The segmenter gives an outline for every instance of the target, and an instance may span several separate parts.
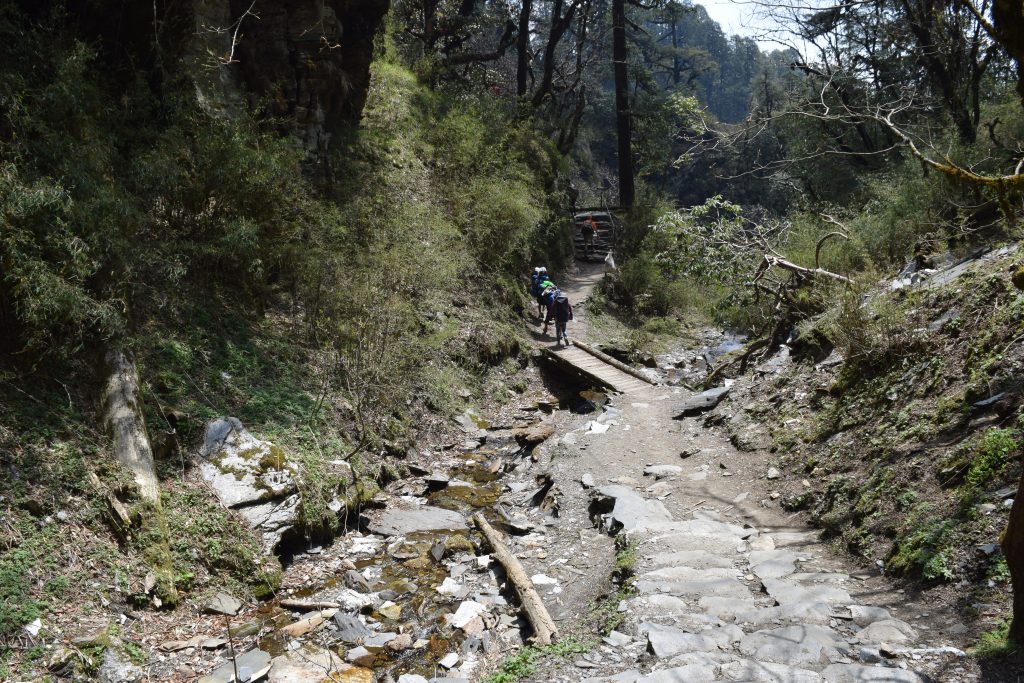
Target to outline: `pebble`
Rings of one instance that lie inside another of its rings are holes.
[[[380,614],[389,619],[396,620],[400,618],[402,610],[402,606],[390,601],[389,601],[381,605],[377,610]]]

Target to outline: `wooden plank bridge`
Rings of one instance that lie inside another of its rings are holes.
[[[653,382],[628,373],[595,356],[576,345],[568,347],[542,349],[546,356],[554,363],[571,373],[593,382],[597,385],[624,394],[635,394],[651,389]]]

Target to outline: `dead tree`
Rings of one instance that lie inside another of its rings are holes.
[[[834,238],[850,239],[845,232],[835,231],[826,234],[818,240],[815,250],[815,262],[813,267],[801,266],[778,254],[772,246],[766,243],[761,261],[754,275],[747,284],[755,290],[755,298],[766,294],[774,299],[770,307],[772,323],[768,335],[751,342],[740,356],[728,360],[714,369],[705,381],[705,386],[712,386],[728,367],[739,364],[739,371],[743,372],[752,360],[769,355],[785,343],[795,325],[802,316],[796,293],[800,289],[822,279],[849,285],[853,281],[848,277],[822,268],[820,262],[822,248],[827,241]],[[783,270],[787,277],[775,277],[773,269]],[[826,221],[836,223],[835,219],[825,216]]]

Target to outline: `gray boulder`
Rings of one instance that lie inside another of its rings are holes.
[[[286,531],[293,527],[297,521],[300,501],[297,480],[300,473],[298,465],[292,462],[280,447],[259,439],[247,431],[237,418],[226,417],[209,422],[200,455],[204,458],[199,468],[201,475],[225,507],[237,509],[251,526],[262,533],[265,552],[271,552]]]
[[[680,417],[696,415],[716,407],[730,392],[729,387],[719,387],[708,390],[689,399],[680,406]]]
[[[232,616],[237,615],[242,606],[241,601],[232,595],[222,591],[217,593],[208,600],[204,606],[204,611],[208,613]]]
[[[342,642],[350,644],[356,644],[360,643],[365,639],[371,636],[372,632],[361,622],[357,616],[341,612],[337,612],[332,618],[337,628],[337,637]]]
[[[883,642],[901,644],[917,638],[917,633],[915,629],[905,622],[891,618],[874,622],[868,626],[860,630],[856,635],[862,642],[875,643]]]

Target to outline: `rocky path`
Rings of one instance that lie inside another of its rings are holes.
[[[575,416],[559,426],[561,435],[539,464],[561,488],[560,515],[549,531],[554,538],[586,535],[584,527],[596,525],[607,533],[622,535],[637,552],[633,594],[617,606],[624,618],[615,631],[580,658],[550,665],[532,679],[537,681],[710,682],[805,683],[902,682],[970,680],[960,652],[930,638],[929,614],[902,609],[901,594],[874,570],[858,569],[818,540],[818,534],[777,508],[767,453],[740,453],[722,437],[706,429],[699,415],[678,419],[680,408],[693,394],[681,387],[652,387],[610,399],[601,418]],[[578,311],[574,335],[587,339],[587,311],[581,306],[598,276],[591,271],[566,288]],[[595,566],[584,583],[608,582],[607,566]]]

